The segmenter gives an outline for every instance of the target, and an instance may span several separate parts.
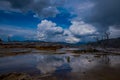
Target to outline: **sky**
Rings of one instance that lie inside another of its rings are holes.
[[[120,37],[120,0],[0,0],[0,38],[3,40],[7,40],[8,36],[9,36],[11,40],[17,41],[32,40],[37,40],[51,42],[64,42],[71,43],[86,42],[95,41],[95,37],[97,36],[101,38],[102,34],[103,36],[105,32],[110,32],[110,38],[115,38]]]

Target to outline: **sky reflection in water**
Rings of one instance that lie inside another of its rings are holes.
[[[22,55],[7,57],[0,58],[0,74],[4,73],[13,72],[24,72],[32,74],[34,73],[35,74],[53,74],[62,73],[67,74],[65,73],[79,72],[79,73],[88,71],[92,69],[97,69],[105,67],[109,67],[116,68],[120,66],[120,56],[113,56],[107,55],[97,56],[89,54],[78,55],[76,56],[69,54],[60,54],[62,55],[58,54],[53,55],[45,54],[28,54],[26,55]]]

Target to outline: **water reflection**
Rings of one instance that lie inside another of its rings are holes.
[[[111,64],[110,63],[110,59],[108,55],[101,55],[101,63],[107,65]]]
[[[70,63],[70,56],[67,56],[66,59],[67,62]]]
[[[0,74],[4,73],[13,72],[24,72],[32,74],[34,73],[39,74],[53,74],[57,76],[59,75],[57,74],[61,74],[61,76],[62,76],[72,73],[83,73],[90,70],[94,69],[98,69],[104,67],[110,67],[115,68],[120,66],[120,56],[103,55],[99,55],[99,56],[88,54],[84,54],[80,56],[77,56],[77,57],[70,54],[60,54],[62,55],[58,54],[54,55],[44,54],[28,54],[26,55],[20,55],[12,57],[6,57],[0,58]]]

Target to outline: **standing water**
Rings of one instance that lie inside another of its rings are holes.
[[[0,74],[10,73],[15,72],[22,73],[26,73],[33,76],[36,75],[48,75],[49,73],[49,78],[48,80],[52,80],[52,77],[55,77],[55,80],[120,80],[120,56],[112,55],[101,55],[83,54],[78,55],[68,54],[24,54],[26,55],[21,55],[5,57],[1,57],[0,60]],[[46,80],[48,79],[44,78],[42,80]]]

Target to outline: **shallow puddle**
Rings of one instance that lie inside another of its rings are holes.
[[[21,55],[5,57],[1,57],[0,60],[0,74],[2,74],[16,72],[20,73],[21,72],[27,73],[33,76],[36,75],[45,75],[49,74],[51,76],[45,77],[41,80],[49,80],[55,78],[55,80],[120,80],[120,76],[119,78],[120,72],[120,56],[118,55],[101,55],[83,54],[78,55],[68,54],[24,54],[26,55]]]

